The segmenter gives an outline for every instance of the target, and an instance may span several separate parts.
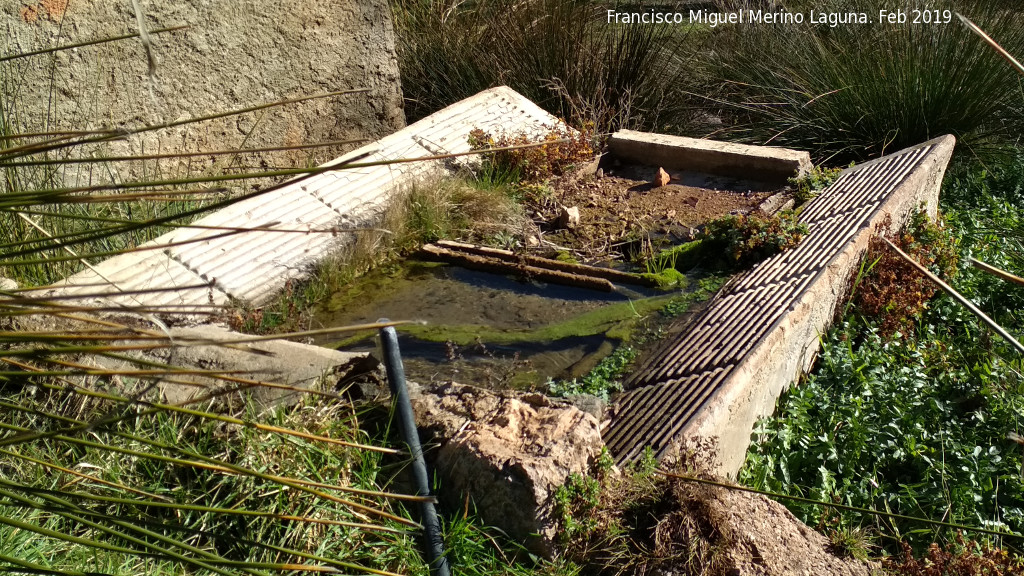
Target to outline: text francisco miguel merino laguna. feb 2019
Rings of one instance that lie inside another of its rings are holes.
[[[728,12],[716,12],[708,10],[692,10],[688,12],[663,12],[654,10],[638,12],[623,12],[607,9],[607,23],[612,24],[691,24],[715,27],[721,24],[818,24],[833,27],[852,24],[911,24],[915,25],[948,24],[953,20],[954,14],[951,10],[893,8],[879,10],[875,13],[849,11],[845,12],[816,11],[802,12],[758,10],[739,10]]]

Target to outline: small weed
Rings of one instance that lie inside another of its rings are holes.
[[[823,190],[835,181],[844,170],[840,168],[827,168],[819,166],[814,166],[808,174],[798,178],[790,178],[788,181],[790,185],[794,187],[794,200],[796,205],[799,206],[814,198]],[[851,167],[855,164],[851,163]]]
[[[645,271],[641,276],[655,281],[659,288],[666,289],[678,286],[685,283],[688,279],[676,268],[680,252],[673,250],[664,250],[654,255],[650,242],[646,242],[644,252],[652,254],[645,258],[643,263]]]
[[[622,383],[620,379],[629,365],[639,352],[633,348],[628,346],[621,346],[610,355],[602,360],[587,374],[581,378],[568,381],[548,381],[548,393],[554,396],[567,396],[585,394],[597,396],[607,401],[610,395],[622,390]]]
[[[743,267],[751,265],[794,247],[809,231],[807,225],[798,221],[794,212],[786,211],[774,216],[768,217],[741,215],[736,216],[732,215],[717,219],[707,224],[702,234],[704,249],[714,253],[724,254],[727,263],[732,266]]]
[[[874,546],[872,539],[866,529],[860,527],[841,526],[828,532],[832,552],[840,557],[853,558],[862,561],[868,560],[871,550]]]
[[[589,537],[599,526],[596,514],[600,501],[601,483],[595,478],[580,475],[575,473],[570,475],[568,481],[557,489],[554,495],[554,510],[562,529],[560,533],[560,539],[565,543],[583,537]]]

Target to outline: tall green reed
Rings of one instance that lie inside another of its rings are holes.
[[[1018,79],[1007,71],[1004,61],[953,18],[945,24],[844,24],[832,28],[824,25],[746,26],[715,31],[715,62],[722,88],[708,99],[725,107],[733,121],[727,130],[733,138],[811,150],[818,159],[844,162],[874,157],[948,133],[958,136],[962,149],[981,154],[1013,142],[1022,127],[1022,96]],[[961,0],[934,4],[931,9],[958,9],[978,22],[1012,52],[1024,48],[1024,29],[1017,9],[975,0]],[[810,5],[816,10],[863,11],[877,21],[879,8],[893,8],[875,0]]]

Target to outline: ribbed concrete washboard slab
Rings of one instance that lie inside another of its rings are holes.
[[[287,280],[303,277],[314,263],[356,236],[350,234],[335,235],[327,231],[336,227],[373,226],[393,196],[419,179],[445,169],[441,161],[420,162],[344,169],[297,180],[279,189],[243,201],[200,219],[194,224],[223,227],[258,227],[272,223],[270,230],[230,233],[220,230],[181,228],[142,245],[144,251],[116,256],[66,279],[54,294],[98,300],[97,294],[104,295],[103,303],[121,306],[143,306],[187,313],[205,305],[227,303],[232,298],[259,304],[284,288]],[[497,87],[461,101],[376,142],[356,150],[325,165],[333,165],[369,152],[363,162],[417,158],[469,151],[468,134],[474,127],[498,133],[522,131],[540,133],[559,121],[508,87]],[[302,234],[283,230],[309,231]]]
[[[721,471],[734,474],[741,466],[755,419],[772,412],[776,398],[802,370],[808,369],[818,346],[818,335],[825,330],[875,227],[888,213],[898,227],[921,202],[934,214],[941,179],[955,142],[949,135],[846,171],[840,178],[808,205],[799,218],[810,227],[810,233],[796,248],[765,261],[730,282],[684,332],[664,344],[641,365],[626,383],[626,391],[616,403],[615,416],[605,434],[605,441],[620,463],[635,460],[649,445],[660,458],[670,453],[676,441],[688,436],[717,436]]]

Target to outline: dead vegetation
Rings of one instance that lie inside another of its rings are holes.
[[[886,559],[882,564],[888,573],[903,576],[962,576],[985,575],[1011,576],[1024,574],[1024,562],[1019,555],[1009,553],[1004,549],[966,539],[961,533],[957,533],[954,541],[944,548],[936,543],[931,544],[924,556],[916,559],[909,544],[903,543],[903,554],[899,557]]]
[[[882,335],[887,336],[898,331],[905,335],[912,334],[916,320],[938,289],[927,278],[885,244],[883,237],[890,237],[893,243],[921,264],[947,280],[957,273],[958,254],[955,240],[943,226],[940,218],[937,223],[932,223],[925,212],[917,212],[902,231],[893,232],[891,219],[887,219],[870,242],[864,264],[851,281],[853,287],[852,304],[857,311],[867,316],[879,318]]]
[[[759,495],[731,489],[724,485],[701,484],[688,478],[714,479],[707,472],[715,450],[712,441],[689,439],[668,473],[658,472],[653,454],[648,454],[637,463],[619,472],[607,458],[591,478],[573,477],[555,496],[562,540],[562,557],[582,566],[582,573],[605,576],[644,575],[716,576],[766,574],[847,574],[868,576],[875,566],[858,559],[835,555],[830,540],[800,522],[780,504]]]

